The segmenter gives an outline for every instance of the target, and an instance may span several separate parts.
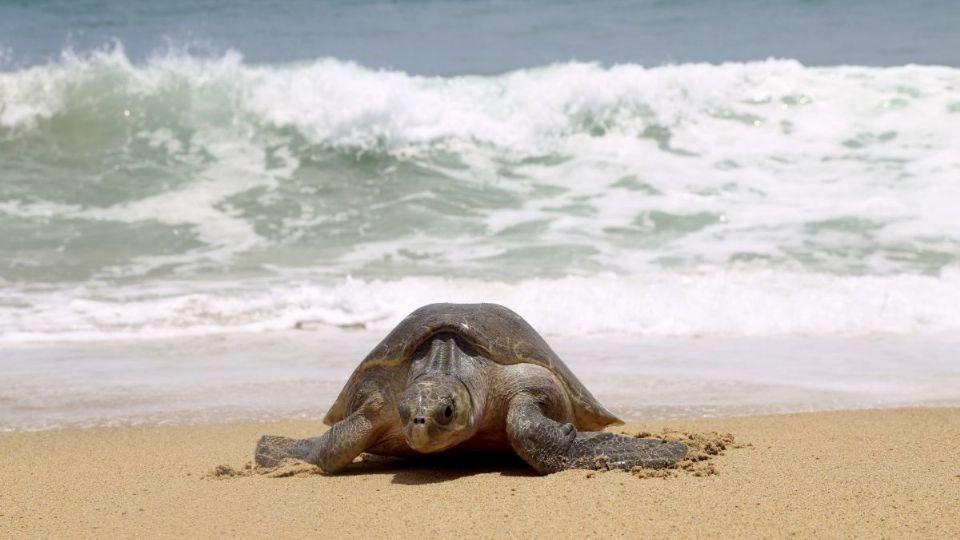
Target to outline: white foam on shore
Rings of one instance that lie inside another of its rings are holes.
[[[872,277],[788,274],[765,271],[728,271],[697,274],[656,273],[631,276],[602,275],[526,280],[515,283],[424,277],[386,281],[350,279],[338,284],[246,282],[229,286],[217,283],[166,284],[163,288],[93,288],[89,285],[71,291],[31,292],[21,304],[9,291],[0,297],[8,307],[0,312],[0,343],[64,340],[111,340],[119,338],[155,338],[235,332],[257,332],[305,326],[363,327],[386,331],[413,309],[431,302],[494,302],[510,306],[546,334],[577,335],[611,333],[645,336],[723,336],[911,334],[960,330],[960,271],[951,270],[939,277],[907,275]]]

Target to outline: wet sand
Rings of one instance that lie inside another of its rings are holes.
[[[632,434],[670,429],[698,433],[732,433],[736,443],[704,452],[708,459],[662,477],[618,472],[569,471],[540,478],[516,461],[401,464],[376,462],[358,463],[346,474],[328,477],[301,466],[281,470],[293,476],[275,477],[244,470],[257,437],[265,432],[303,437],[320,431],[317,421],[127,428],[108,428],[0,434],[0,538],[75,537],[209,537],[213,536],[440,537],[670,536],[675,537],[960,537],[960,408],[913,408],[907,409],[779,415],[627,424],[613,430]],[[210,472],[222,464],[219,476]]]

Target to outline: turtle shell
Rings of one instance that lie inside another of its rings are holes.
[[[398,324],[366,357],[357,368],[324,419],[325,424],[331,425],[343,419],[353,384],[368,370],[374,367],[395,367],[411,361],[414,353],[422,344],[437,334],[452,333],[467,341],[487,358],[500,364],[507,365],[526,363],[534,364],[550,370],[563,384],[572,403],[576,425],[580,429],[594,431],[610,425],[623,422],[601,405],[534,329],[520,316],[508,308],[495,304],[464,304],[438,303],[424,306],[414,311]]]

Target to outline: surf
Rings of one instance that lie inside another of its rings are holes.
[[[474,301],[485,295],[507,305],[529,306],[531,320],[554,330],[651,334],[904,332],[955,327],[960,228],[956,215],[960,104],[955,96],[960,70],[943,67],[807,67],[793,60],[656,66],[565,62],[489,75],[421,76],[329,58],[278,64],[247,63],[237,52],[211,57],[172,52],[134,63],[119,45],[91,53],[66,52],[54,62],[0,72],[0,227],[8,233],[0,241],[4,340],[27,340],[56,335],[163,334],[290,327],[302,319],[375,326],[404,310],[366,300],[378,293],[407,309],[434,300]],[[773,319],[743,314],[778,305],[792,307]],[[549,312],[587,312],[591,316],[552,322]],[[456,297],[465,282],[484,295]]]

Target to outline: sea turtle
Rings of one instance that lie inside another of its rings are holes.
[[[443,452],[514,452],[541,474],[568,469],[667,467],[684,457],[688,449],[682,443],[621,436],[599,430],[622,422],[592,396],[535,330],[515,312],[497,304],[440,304],[425,305],[409,315],[372,350],[355,370],[323,421],[332,427],[319,437],[299,440],[277,436],[262,436],[254,454],[258,466],[274,466],[286,457],[305,460],[332,474],[342,469],[363,452],[388,456],[407,456]]]

